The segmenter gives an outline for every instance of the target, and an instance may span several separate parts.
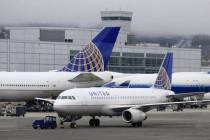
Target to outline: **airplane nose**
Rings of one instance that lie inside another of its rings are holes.
[[[53,107],[54,111],[59,112],[62,110],[62,105],[57,102],[59,101],[55,101]]]
[[[59,105],[54,104],[53,107],[54,111],[59,112],[63,111],[62,110],[62,106],[60,105]]]

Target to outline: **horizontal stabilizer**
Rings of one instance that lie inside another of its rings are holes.
[[[103,80],[102,78],[101,80],[101,78],[97,76],[92,73],[80,73],[80,74],[73,78],[73,79],[67,81],[74,82],[86,82],[95,81],[95,82]]]
[[[44,98],[35,98],[35,100],[42,101],[52,104],[54,104],[55,100],[54,99]]]

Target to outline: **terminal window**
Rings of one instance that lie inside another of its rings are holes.
[[[44,30],[40,30],[40,41],[44,41],[55,42],[64,42],[65,40],[65,31],[63,30],[52,30],[42,29]]]
[[[107,20],[118,20],[131,21],[133,19],[130,17],[124,17],[118,16],[114,16],[112,17],[102,17],[100,18],[104,21]]]

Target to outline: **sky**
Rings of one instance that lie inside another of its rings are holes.
[[[105,10],[113,10],[132,11],[133,13],[132,23],[131,27],[133,32],[140,34],[169,34],[188,35],[205,33],[206,34],[210,34],[210,0],[0,0],[0,25],[12,25],[31,24],[35,23],[42,24],[48,24],[60,26],[68,26],[75,25],[85,27],[90,27],[101,24],[100,11]]]

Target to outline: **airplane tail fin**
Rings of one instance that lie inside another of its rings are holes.
[[[163,61],[159,70],[158,75],[155,82],[153,86],[154,88],[163,89],[169,90],[171,89],[172,73],[173,57],[173,53],[167,53]]]
[[[117,39],[117,37],[119,33],[120,27],[105,27],[101,32],[96,35],[93,39],[84,49],[80,51],[71,59],[69,64],[63,67],[61,71],[66,71],[70,72],[77,71],[90,72],[103,71],[105,70],[109,60],[114,46]]]

